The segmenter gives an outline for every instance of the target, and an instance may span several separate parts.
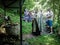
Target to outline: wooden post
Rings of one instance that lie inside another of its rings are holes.
[[[20,5],[20,45],[22,45],[22,6],[25,0],[20,0],[19,7]]]

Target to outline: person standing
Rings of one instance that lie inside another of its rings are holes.
[[[42,33],[43,31],[43,13],[41,9],[38,13],[39,17],[38,15],[39,19],[38,20],[39,22],[39,31],[40,29]]]
[[[29,12],[28,9],[25,9],[24,14],[24,19],[27,23],[28,21],[28,19],[29,15],[28,17]]]
[[[53,13],[50,8],[49,10],[48,8],[46,16],[47,21],[46,19],[46,24],[47,24],[49,28],[50,26],[50,32],[51,30],[50,34],[54,33],[53,32],[52,26],[53,24],[52,25],[53,21]]]
[[[32,20],[32,14],[30,10],[28,16],[29,16],[28,21],[31,22]]]

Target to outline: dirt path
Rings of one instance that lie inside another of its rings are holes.
[[[31,34],[23,34],[23,40],[28,39],[34,38],[38,36],[35,36]],[[42,34],[40,35],[47,35],[48,33],[48,35],[50,34],[45,31],[44,31],[40,33]]]
[[[23,40],[28,39],[35,38],[33,37],[36,37],[31,34],[23,34]]]

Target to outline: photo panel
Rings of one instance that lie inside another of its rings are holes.
[[[22,27],[23,41],[23,45],[26,45],[24,44],[29,45],[59,45],[60,43],[59,44],[60,40],[59,42],[60,34],[60,23],[59,19],[60,15],[59,17],[60,7],[60,0],[25,0],[23,5],[22,6]]]

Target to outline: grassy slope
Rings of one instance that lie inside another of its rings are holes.
[[[60,39],[59,39],[54,35],[42,35],[44,36],[40,36],[30,39],[25,40],[27,41],[31,44],[29,45],[60,45]],[[23,34],[30,34],[32,30],[31,25],[31,21],[30,23],[22,21],[23,28],[22,32],[23,30]],[[19,22],[17,23],[21,22],[18,20],[20,20],[18,15],[13,16],[15,15],[14,14],[7,12],[7,15],[9,15],[14,23]],[[4,10],[0,9],[0,12],[3,13],[3,11]]]
[[[38,36],[34,38],[29,39],[25,40],[31,44],[29,45],[60,45],[60,39],[59,41],[58,36],[57,38],[55,34],[52,35],[46,35]],[[23,21],[23,34],[30,34],[32,30],[30,29],[32,29],[31,26],[31,21],[30,23],[26,22]]]
[[[59,43],[60,40],[54,35],[42,35],[44,36],[40,36],[30,39],[26,40],[31,44],[29,45],[60,45],[60,41]]]
[[[33,23],[29,22],[30,23],[22,21],[22,23],[23,27],[22,25],[23,31],[22,29],[23,34],[27,34],[31,33],[32,29],[32,25],[31,24]]]

